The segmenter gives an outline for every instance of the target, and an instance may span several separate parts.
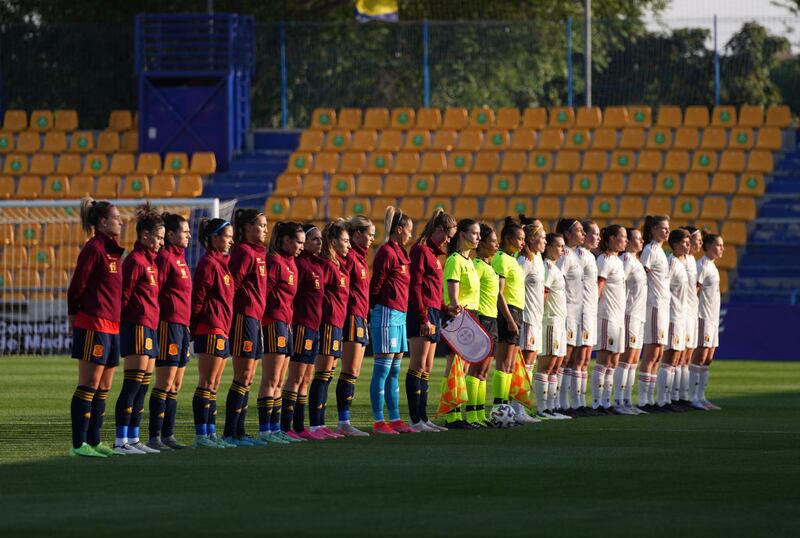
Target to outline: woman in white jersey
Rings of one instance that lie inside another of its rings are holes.
[[[636,414],[646,414],[646,412],[632,405],[632,393],[636,375],[636,368],[643,345],[643,341],[646,312],[647,278],[645,271],[639,259],[644,243],[641,233],[637,228],[627,228],[628,244],[626,251],[620,255],[625,271],[626,296],[625,317],[625,350],[617,367],[614,372],[615,406],[619,409],[623,408]]]
[[[534,377],[533,389],[535,394],[537,409],[536,417],[540,419],[568,419],[572,417],[556,412],[558,379],[556,373],[566,354],[566,318],[567,314],[566,281],[557,264],[558,260],[564,256],[565,247],[563,235],[556,233],[546,234],[546,244],[544,265],[545,269],[545,296],[542,325],[542,351],[537,362],[537,371]]]
[[[556,228],[556,233],[562,235],[565,243],[564,253],[557,261],[558,267],[565,279],[567,308],[566,319],[566,360],[559,392],[563,392],[565,397],[571,393],[574,397],[569,406],[570,414],[578,415],[593,414],[580,403],[576,394],[580,394],[580,389],[586,380],[577,376],[578,372],[573,370],[574,363],[573,356],[573,351],[577,343],[577,335],[580,323],[583,293],[583,265],[577,253],[578,246],[582,244],[585,238],[584,230],[581,222],[575,219],[559,219]]]
[[[709,367],[713,359],[715,350],[719,343],[720,303],[720,275],[714,262],[724,254],[724,243],[722,237],[716,234],[707,234],[703,236],[702,247],[705,255],[697,262],[698,316],[698,342],[699,346],[694,352],[690,374],[690,398],[694,408],[709,410],[720,410],[720,408],[706,399],[705,391],[708,381]]]
[[[596,262],[598,291],[599,295],[597,324],[598,328],[597,349],[597,361],[592,375],[593,409],[601,409],[610,414],[631,414],[622,407],[612,407],[612,392],[614,371],[618,364],[620,355],[625,349],[625,269],[619,254],[625,250],[628,241],[626,229],[621,225],[612,224],[602,230],[599,255]]]
[[[668,240],[672,253],[668,258],[669,289],[670,297],[668,339],[657,375],[657,387],[658,407],[660,411],[680,411],[679,407],[672,404],[672,387],[675,381],[675,371],[686,346],[686,308],[689,293],[688,280],[684,259],[690,249],[690,234],[686,230],[678,229],[670,233]]]
[[[689,365],[697,344],[698,306],[698,298],[696,293],[697,277],[697,260],[695,256],[702,254],[702,235],[699,229],[692,226],[682,226],[690,235],[690,251],[684,258],[688,281],[688,294],[686,307],[686,348],[676,368],[672,399],[680,407],[685,410],[691,410],[691,402],[689,398]]]
[[[538,353],[542,351],[542,322],[545,293],[544,281],[545,273],[542,255],[546,247],[546,234],[540,221],[535,218],[533,223],[524,226],[525,242],[522,252],[518,259],[524,275],[525,293],[525,307],[523,313],[523,321],[520,334],[520,346],[529,376],[532,380],[532,372]],[[528,415],[523,405],[516,401],[512,401],[512,406],[516,412],[515,416],[518,423],[524,424],[539,421]]]
[[[655,394],[656,374],[667,340],[668,332],[670,299],[669,292],[669,280],[667,259],[662,247],[669,234],[669,216],[647,216],[644,223],[643,234],[644,247],[640,259],[642,265],[647,275],[647,292],[644,343],[639,371],[639,407],[646,411],[650,411],[656,407]]]
[[[587,408],[586,397],[588,378],[588,367],[593,347],[597,342],[598,288],[598,278],[596,260],[594,253],[600,243],[600,230],[595,222],[588,220],[582,222],[582,226],[585,233],[583,244],[575,250],[583,266],[583,289],[581,311],[576,342],[577,346],[572,355],[573,379],[581,379],[579,388],[573,383],[569,390],[570,399],[577,400],[581,408]],[[568,409],[567,393],[561,394],[561,408]],[[593,405],[592,410],[597,412]]]

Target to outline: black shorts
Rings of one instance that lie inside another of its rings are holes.
[[[336,359],[342,358],[342,340],[343,332],[342,328],[325,323],[323,323],[320,329],[320,346],[319,355],[332,356]]]
[[[169,323],[162,320],[159,324],[159,354],[156,360],[156,367],[176,367],[183,368],[188,364],[190,357],[190,339],[189,330],[187,326],[177,323]]]
[[[223,335],[209,334],[197,334],[193,336],[195,354],[196,353],[200,353],[217,356],[223,358],[228,358],[230,355],[229,341],[227,336]]]
[[[290,361],[309,365],[314,363],[319,351],[320,334],[318,330],[311,329],[299,324],[295,324],[292,326],[294,337],[294,344]]]
[[[366,346],[370,344],[369,332],[366,320],[360,316],[352,315],[348,315],[345,320],[345,323],[343,329],[343,340],[346,342],[355,342]]]
[[[230,333],[230,341],[232,356],[237,357],[256,359],[260,359],[263,353],[263,341],[261,324],[259,320],[239,313],[234,315]]]
[[[87,329],[74,328],[73,332],[72,351],[72,357],[81,360],[104,366],[107,368],[113,368],[119,365],[120,359],[120,339],[119,334],[114,334],[99,332],[93,330]]]
[[[497,319],[498,337],[498,342],[502,343],[519,345],[519,333],[516,334],[510,331],[505,317],[501,314],[499,314]],[[508,307],[514,321],[519,329],[522,325],[522,321],[523,313],[521,309],[509,305]]]
[[[128,322],[122,322],[120,328],[120,352],[123,357],[131,355],[143,355],[153,359],[157,358],[159,354],[158,339],[158,334],[156,330],[149,327]]]
[[[276,321],[263,325],[264,345],[264,353],[275,354],[282,354],[288,356],[291,354],[293,341],[291,327],[282,321]]]
[[[497,343],[498,339],[498,323],[497,318],[494,318],[481,315],[477,315],[478,319],[481,325],[490,337],[493,343]]]
[[[440,336],[442,324],[442,312],[438,309],[427,307],[427,321],[435,327],[433,334],[425,335],[430,342],[437,343],[441,340]],[[409,310],[407,317],[407,334],[409,338],[419,337],[423,336],[421,332],[422,321],[417,314]]]

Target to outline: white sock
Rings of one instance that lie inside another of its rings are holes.
[[[649,377],[649,383],[648,387],[649,395],[649,402],[652,406],[657,404],[656,395],[657,376],[650,374]]]
[[[602,365],[596,365],[592,372],[592,408],[595,409],[601,407],[601,402],[605,381],[605,375],[606,367]]]
[[[656,378],[657,392],[657,405],[662,406],[667,404],[667,393],[669,389],[669,383],[668,379],[670,366],[662,363],[659,367]]]
[[[580,381],[579,402],[581,407],[586,407],[586,398],[588,382],[588,371],[584,370],[579,372]]]
[[[699,392],[698,399],[703,402],[707,401],[706,396],[706,389],[708,384],[709,372],[709,366],[705,365],[701,367],[699,388]]]
[[[569,408],[578,408],[580,404],[580,400],[581,380],[579,376],[580,372],[573,369],[565,369],[565,376],[569,376],[568,404]]]
[[[639,387],[638,400],[639,405],[649,405],[649,374],[640,371],[638,374]]]
[[[535,373],[533,380],[533,388],[536,400],[537,412],[541,412],[547,409],[546,405],[548,386],[547,375],[542,373]]]
[[[557,375],[553,374],[548,376],[547,406],[547,410],[552,411],[556,409],[557,403],[557,396],[558,380]]]
[[[614,400],[617,407],[625,407],[625,399],[624,395],[627,388],[628,370],[628,363],[619,363],[613,372]]]
[[[679,366],[674,367],[674,377],[669,395],[670,402],[677,402],[680,398],[681,369],[681,365],[677,365]]]
[[[696,365],[691,365],[689,368],[689,397],[690,401],[694,403],[699,401],[698,397],[700,381],[701,369],[703,367]]]
[[[633,397],[632,399],[634,385],[636,378],[636,365],[632,364],[628,364],[627,381],[625,386],[625,390],[623,396],[623,400],[627,406],[633,406]]]
[[[611,407],[611,401],[613,386],[614,385],[613,378],[614,371],[610,368],[606,367],[605,374],[604,387],[602,397],[602,401],[603,407],[607,409]]]
[[[683,365],[680,370],[680,376],[681,378],[679,399],[685,401],[689,400],[689,365]]]
[[[126,438],[118,438],[118,436],[115,440],[114,445],[117,446],[123,446],[128,443],[128,439]]]
[[[567,371],[563,368],[558,368],[556,373],[557,381],[557,390],[558,396],[557,403],[557,407],[561,409],[568,409],[568,392],[570,388],[572,380],[571,376],[567,375]]]

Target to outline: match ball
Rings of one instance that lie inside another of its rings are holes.
[[[515,412],[511,406],[506,404],[500,404],[494,406],[491,411],[490,416],[491,423],[497,428],[510,428],[515,423]]]

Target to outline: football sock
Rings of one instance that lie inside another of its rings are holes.
[[[269,425],[269,429],[271,433],[277,433],[281,431],[281,421],[282,401],[282,397],[277,397],[279,398],[274,398],[271,416]]]
[[[241,410],[239,414],[239,418],[236,425],[236,437],[240,438],[246,436],[246,420],[247,412],[249,405],[250,384],[245,387],[245,393],[242,398],[241,406]]]
[[[699,389],[699,399],[704,402],[707,401],[706,396],[706,391],[709,379],[709,365],[705,365],[701,367]]]
[[[215,435],[216,433],[217,402],[217,393],[213,391],[210,391],[209,401],[208,422],[207,430],[209,435]]]
[[[379,422],[384,421],[385,387],[392,365],[392,357],[382,357],[380,358],[375,358],[372,376],[370,383],[370,398],[374,421]]]
[[[580,385],[579,395],[580,407],[586,407],[586,400],[588,380],[588,371],[582,369],[579,373]]]
[[[177,408],[177,399],[178,393],[170,391],[167,395],[164,418],[162,429],[162,437],[167,438],[173,435],[176,418]]]
[[[547,409],[551,411],[555,410],[557,406],[557,392],[558,382],[557,377],[554,373],[548,376],[547,404]]]
[[[558,381],[558,385],[557,389],[558,395],[558,408],[565,410],[569,408],[569,394],[572,390],[572,384],[575,380],[571,373],[572,369],[558,368],[556,374]]]
[[[83,443],[87,441],[87,432],[90,421],[92,404],[96,389],[90,387],[78,385],[74,391],[71,402],[71,410],[72,438],[73,448],[77,448],[81,447]]]
[[[192,403],[195,431],[196,435],[208,435],[208,427],[207,427],[210,405],[210,398],[211,392],[207,389],[197,387],[193,397]]]
[[[128,427],[131,421],[133,410],[134,402],[144,375],[144,371],[138,370],[125,370],[122,388],[115,405],[115,409],[116,445],[126,444],[128,436]]]
[[[413,425],[420,421],[419,403],[421,392],[421,372],[416,370],[409,369],[406,376],[405,385],[409,411],[409,417]]]
[[[244,402],[244,398],[247,392],[247,387],[234,379],[230,387],[226,398],[224,436],[227,437],[232,437],[236,435],[240,416]]]
[[[699,393],[700,378],[702,367],[698,365],[694,365],[689,366],[689,397],[690,401],[695,402],[699,401],[698,395]]]
[[[689,401],[689,366],[685,364],[681,367],[680,372],[680,390],[679,399],[685,401]]]
[[[633,406],[633,390],[637,373],[635,364],[628,364],[627,380],[626,383],[623,398],[627,406]]]
[[[477,394],[477,409],[478,419],[482,421],[487,421],[486,410],[486,403],[487,381],[481,378]]]
[[[601,407],[603,390],[605,385],[605,375],[606,367],[602,365],[596,364],[592,373],[592,408],[595,409]]]
[[[337,408],[338,416],[340,422],[349,422],[350,418],[350,411],[355,392],[355,388],[357,377],[345,372],[341,372],[337,382],[336,389]]]
[[[399,376],[401,368],[401,358],[394,358],[391,365],[389,373],[385,382],[385,399],[390,421],[400,420],[399,403]]]
[[[162,431],[166,408],[167,394],[165,390],[154,388],[151,392],[149,403],[149,438],[159,437]]]
[[[282,392],[282,413],[280,421],[280,427],[281,431],[286,432],[291,431],[294,419],[294,414],[296,411],[296,405],[298,398],[297,392],[284,390]]]
[[[418,411],[420,416],[420,420],[428,423],[429,419],[427,412],[428,393],[430,372],[422,372],[420,383],[420,394]]]
[[[625,395],[627,388],[629,364],[620,362],[613,371],[614,400],[617,407],[625,407]]]
[[[326,414],[327,404],[329,396],[329,387],[333,378],[334,374],[334,370],[329,370],[325,372],[326,376],[322,389],[322,405],[320,409],[320,415],[319,417],[320,425],[324,426],[326,423]]]
[[[128,437],[131,443],[135,443],[139,441],[140,426],[143,414],[146,396],[152,380],[152,372],[144,372],[141,383],[134,399],[133,410],[131,417],[131,421],[128,428]]]
[[[292,427],[295,432],[302,432],[305,428],[305,411],[308,404],[308,394],[298,395],[294,411]]]
[[[476,377],[468,375],[465,380],[467,393],[466,412],[466,421],[472,423],[477,422],[478,418],[478,393],[480,385],[480,380]]]
[[[659,406],[664,406],[669,402],[668,397],[668,393],[671,389],[670,384],[670,370],[674,369],[666,364],[661,364],[656,377],[657,389],[657,402]]]
[[[104,420],[108,390],[97,389],[92,400],[91,413],[87,433],[87,443],[93,446],[98,445],[101,440],[100,433]]]
[[[614,370],[610,368],[606,367],[605,374],[604,384],[602,398],[602,403],[603,407],[607,409],[611,407],[611,402],[613,386],[614,382],[613,381]]]
[[[259,433],[263,434],[270,433],[270,424],[274,403],[274,398],[269,396],[257,398],[257,406],[259,418]]]
[[[537,412],[541,413],[547,409],[547,404],[546,404],[548,388],[548,383],[547,374],[541,373],[535,373],[533,380],[533,390],[537,408]]]
[[[321,425],[321,412],[323,404],[323,391],[326,385],[327,376],[327,372],[323,371],[319,371],[314,373],[309,390],[309,423],[312,428]]]

